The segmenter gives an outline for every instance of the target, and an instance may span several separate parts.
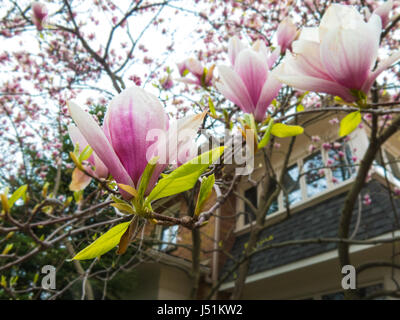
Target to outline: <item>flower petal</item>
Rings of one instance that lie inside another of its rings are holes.
[[[263,121],[268,107],[271,103],[273,99],[275,99],[278,94],[281,87],[282,87],[282,83],[275,77],[270,73],[267,80],[264,85],[261,92],[260,97],[258,101],[254,115],[256,121]]]
[[[216,85],[217,89],[229,100],[233,102],[241,108],[244,112],[248,113],[252,113],[255,108],[254,103],[253,103],[245,85],[239,75],[234,71],[230,68],[225,66],[219,66],[218,69],[221,82],[217,82]]]
[[[272,76],[276,76],[280,81],[286,84],[294,87],[301,90],[308,91],[312,91],[325,93],[340,97],[349,102],[352,102],[356,99],[351,94],[348,89],[335,82],[315,77],[300,73],[296,70],[293,70],[289,64],[282,64],[276,68],[272,74]]]
[[[89,157],[88,161],[95,167],[95,171],[93,173],[99,178],[107,178],[108,176],[108,170],[107,168],[94,151],[93,151],[92,155]],[[71,124],[68,128],[69,135],[74,145],[79,144],[79,151],[82,152],[83,150],[88,144],[86,140],[80,131],[75,125]]]
[[[383,61],[379,63],[377,69],[371,73],[370,74],[367,80],[364,84],[362,89],[365,93],[369,92],[370,89],[373,83],[380,74],[400,59],[400,50],[391,55],[390,57]]]
[[[79,191],[85,189],[90,183],[92,178],[77,168],[76,168],[73,170],[71,183],[70,182],[69,189],[72,191]]]
[[[372,18],[368,24],[363,22],[359,24],[358,29],[346,29],[339,27],[333,29],[329,31],[321,42],[321,60],[329,75],[336,81],[347,88],[360,90],[367,79],[372,68],[376,60],[379,46],[379,39],[380,29],[373,22],[377,20]]]
[[[246,49],[241,51],[237,57],[234,69],[240,77],[245,85],[254,105],[257,105],[258,100],[262,89],[265,82],[267,78],[268,72],[266,61],[266,59],[263,59],[262,54],[250,49]]]
[[[117,182],[134,186],[132,181],[124,167],[108,141],[102,130],[92,117],[73,102],[68,102],[68,105],[71,116],[75,122],[83,136],[97,155],[106,166],[114,178]]]
[[[228,55],[232,65],[233,66],[235,65],[235,61],[237,56],[242,50],[246,48],[246,45],[243,44],[237,36],[233,36],[235,37],[230,38],[228,46]]]

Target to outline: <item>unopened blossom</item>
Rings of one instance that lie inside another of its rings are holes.
[[[299,33],[299,32],[296,26],[289,17],[287,17],[280,23],[277,29],[277,38],[278,44],[281,48],[281,52],[283,55],[286,51],[286,49],[292,50],[292,42],[298,37]]]
[[[301,90],[320,92],[338,96],[348,102],[358,101],[358,92],[368,93],[373,83],[379,75],[400,58],[400,51],[395,52],[386,60],[380,62],[374,70],[377,59],[382,27],[381,18],[376,14],[372,14],[369,20],[365,22],[363,16],[357,11],[355,7],[337,4],[332,4],[326,11],[318,28],[305,28],[301,33],[299,39],[292,43],[293,54],[288,52],[284,61],[277,69],[275,74],[280,81]]]
[[[123,91],[111,101],[104,118],[103,126],[101,128],[92,117],[73,102],[69,102],[70,113],[80,132],[98,157],[104,164],[117,183],[129,185],[136,188],[148,162],[156,155],[163,159],[158,161],[148,185],[147,193],[153,188],[160,174],[169,163],[176,163],[180,149],[186,142],[194,137],[202,121],[204,114],[187,117],[176,123],[170,123],[162,105],[155,96],[138,87],[131,87]],[[122,191],[120,193],[126,198],[131,197]],[[154,133],[150,138],[148,133]],[[185,131],[185,135],[179,134]]]
[[[168,73],[168,75],[160,79],[160,83],[163,89],[168,90],[172,88],[173,86],[173,81],[170,75]]]
[[[228,99],[241,108],[243,112],[253,114],[256,121],[264,121],[267,109],[271,103],[277,96],[281,87],[281,83],[275,78],[270,75],[270,70],[281,52],[279,47],[271,53],[262,41],[257,40],[251,48],[246,47],[237,37],[230,38],[228,52],[232,67],[224,66],[218,66],[220,81],[216,83],[217,89]]]
[[[33,2],[31,6],[33,13],[32,20],[35,25],[37,29],[37,30],[41,31],[43,28],[43,23],[47,16],[48,16],[48,12],[47,8],[43,3],[37,2]]]
[[[326,150],[330,150],[332,146],[331,145],[330,143],[326,143],[326,142],[322,144],[322,147]]]
[[[372,202],[372,200],[370,196],[368,195],[370,194],[365,194],[363,198],[363,204],[366,205],[370,205]]]
[[[199,60],[192,58],[188,58],[182,62],[177,64],[179,72],[181,76],[178,80],[185,83],[189,84],[193,84],[205,87],[212,86],[213,73],[215,65],[212,66],[208,69],[205,68]],[[192,77],[185,77],[189,75]]]

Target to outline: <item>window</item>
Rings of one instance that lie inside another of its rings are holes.
[[[388,160],[389,166],[393,175],[396,179],[400,180],[400,166],[399,168],[400,159],[398,158],[397,158],[390,153],[386,151],[386,155]]]
[[[245,191],[245,198],[249,200],[256,208],[258,204],[257,195],[257,187],[255,186],[250,188]],[[249,224],[250,222],[255,220],[255,218],[256,218],[254,213],[248,205],[249,204],[245,203],[245,224]]]
[[[285,211],[287,200],[290,207],[292,206],[315,197],[323,192],[335,187],[337,183],[341,183],[354,177],[357,168],[354,164],[351,144],[341,139],[331,143],[325,143],[320,149],[305,157],[288,167],[284,176],[282,190],[277,200],[272,203],[266,214],[266,217],[276,212],[280,212]],[[257,187],[253,187],[245,190],[244,195],[253,205],[257,207]],[[256,219],[248,205],[244,202],[245,217],[243,221],[245,225]],[[395,168],[390,169],[398,176],[400,184],[400,161]]]
[[[321,152],[319,151],[305,158],[304,163],[304,168],[306,183],[307,197],[311,197],[321,192],[327,188],[327,184],[325,175],[320,173],[320,169],[324,167],[324,165]]]
[[[395,156],[386,150],[382,150],[382,153],[378,152],[375,158],[375,159],[374,163],[379,172],[383,175],[385,175],[386,170],[391,173],[392,177],[399,183],[400,183],[400,159],[395,157]]]
[[[161,235],[161,239],[159,239],[163,242],[169,242],[167,243],[161,243],[160,246],[160,250],[166,250],[171,249],[172,246],[173,248],[172,244],[176,244],[177,240],[178,225],[176,225],[172,226],[163,228]]]
[[[273,201],[266,214],[267,216],[273,213],[278,211],[279,209],[279,205],[278,200],[274,200],[276,201]]]
[[[298,165],[296,164],[290,167],[289,167],[285,175],[284,180],[284,187],[286,191],[289,203],[289,205],[291,205],[298,202],[302,200],[302,198],[299,179],[299,172]],[[284,196],[285,201],[286,201],[286,197]]]
[[[350,178],[355,174],[356,170],[354,166],[353,167],[354,162],[352,156],[351,150],[349,145],[341,140],[337,143],[333,143],[331,148],[328,152],[328,157],[333,163],[331,164],[332,170],[332,176],[336,183],[345,181]]]

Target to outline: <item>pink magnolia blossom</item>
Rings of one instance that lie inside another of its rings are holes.
[[[372,203],[372,200],[369,194],[365,194],[363,198],[363,204],[368,206],[369,205]]]
[[[400,58],[400,50],[393,54],[386,60],[378,64],[377,68],[373,71],[377,59],[382,26],[380,17],[373,13],[368,22],[364,21],[363,16],[352,6],[333,4],[326,11],[318,28],[305,28],[301,33],[299,39],[293,42],[293,54],[287,53],[285,60],[277,69],[275,74],[279,80],[298,89],[325,93],[340,97],[347,102],[353,102],[357,100],[354,90],[361,91],[367,94],[376,78]]]
[[[278,44],[281,48],[281,52],[283,55],[286,51],[286,49],[292,50],[292,42],[298,37],[299,33],[296,26],[289,17],[286,17],[279,25],[277,31],[277,38]]]
[[[282,84],[275,78],[270,75],[270,69],[278,58],[280,51],[279,47],[271,53],[267,48],[264,43],[259,40],[255,42],[251,48],[247,48],[237,37],[230,38],[228,52],[232,67],[222,66],[218,67],[220,81],[216,83],[216,87],[225,97],[233,102],[241,108],[243,112],[253,114],[256,121],[263,121],[266,115],[267,108],[278,94]]]
[[[41,31],[43,28],[43,23],[47,16],[48,16],[48,12],[47,8],[43,3],[37,2],[33,2],[31,6],[32,8],[33,13],[32,20],[35,25],[37,29],[37,30]]]
[[[193,84],[206,87],[212,85],[213,73],[215,66],[211,66],[208,70],[201,64],[201,62],[196,59],[192,58],[188,58],[182,62],[177,64],[179,72],[181,76],[178,80],[185,83],[189,84]],[[189,73],[194,77],[190,78],[185,77]]]
[[[204,114],[187,117],[174,124],[170,124],[163,107],[155,96],[138,87],[131,87],[123,91],[111,101],[104,118],[103,126],[101,128],[92,117],[73,102],[68,103],[71,115],[81,134],[91,147],[96,155],[104,164],[117,183],[129,185],[133,187],[137,187],[143,172],[149,160],[155,156],[160,156],[148,186],[147,193],[153,188],[160,174],[168,164],[177,162],[177,155],[181,153],[181,148],[185,148],[188,140],[193,139],[202,121]],[[126,198],[131,197],[121,190],[121,194]],[[148,132],[157,134],[149,137]],[[180,135],[182,131],[186,135]],[[154,138],[158,139],[155,143]]]

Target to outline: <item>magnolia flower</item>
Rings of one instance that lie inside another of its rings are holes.
[[[277,38],[278,44],[281,48],[281,52],[283,55],[286,51],[286,49],[292,50],[292,42],[298,37],[299,33],[296,26],[292,21],[291,19],[287,17],[279,24],[277,31]]]
[[[288,53],[284,61],[276,70],[275,76],[284,83],[301,90],[321,92],[337,96],[348,102],[353,102],[357,100],[356,91],[361,91],[367,95],[373,83],[380,74],[400,58],[400,50],[381,63],[372,71],[376,63],[382,27],[381,20],[376,14],[372,14],[368,22],[364,21],[362,15],[352,6],[333,4],[328,8],[321,21],[319,28],[306,28],[301,32],[299,40],[293,42],[293,54]]]
[[[46,6],[42,3],[37,2],[33,2],[31,6],[32,8],[33,13],[32,20],[35,25],[37,29],[37,30],[41,31],[43,28],[43,23],[45,19],[48,15],[48,12]]]
[[[270,69],[278,58],[280,53],[280,48],[275,49],[271,54],[264,43],[259,40],[255,42],[251,48],[247,48],[237,37],[232,37],[229,43],[228,54],[233,67],[221,66],[217,67],[221,81],[216,83],[216,87],[225,97],[233,102],[241,108],[243,112],[253,114],[256,121],[263,121],[268,107],[277,95],[281,87],[281,83],[275,78],[270,75]]]
[[[139,183],[143,172],[149,160],[156,156],[160,157],[150,180],[146,193],[151,191],[161,173],[169,163],[177,163],[180,150],[188,141],[193,139],[202,121],[205,113],[185,118],[176,123],[170,124],[163,107],[155,96],[138,87],[133,87],[124,90],[111,101],[104,118],[103,128],[99,126],[91,116],[74,103],[68,102],[70,113],[80,132],[93,150],[95,154],[104,164],[117,183],[129,185],[135,188]],[[121,194],[126,198],[131,197],[121,189]],[[153,142],[156,137],[157,141]]]
[[[177,64],[179,72],[182,78],[177,79],[180,81],[189,84],[193,84],[206,87],[210,86],[212,84],[213,72],[215,66],[213,65],[208,71],[201,63],[201,62],[193,58],[189,58],[180,63]],[[189,73],[195,77],[189,78],[184,77]]]

